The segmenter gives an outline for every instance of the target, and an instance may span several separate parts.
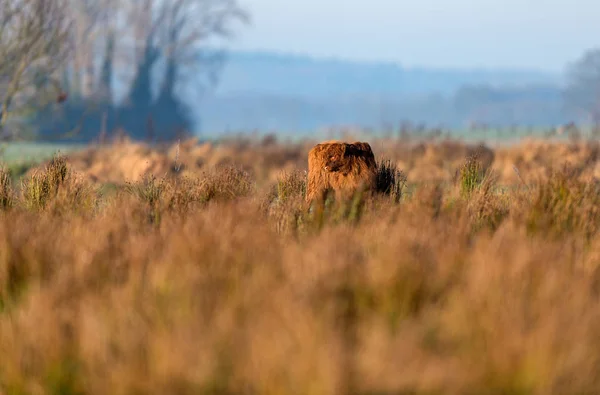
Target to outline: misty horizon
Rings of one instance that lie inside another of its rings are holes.
[[[491,72],[495,71],[514,72],[531,72],[551,76],[564,77],[565,70],[574,60],[566,62],[563,67],[552,70],[537,67],[492,65],[466,65],[462,66],[458,65],[452,65],[448,66],[440,65],[416,64],[406,64],[399,60],[393,60],[382,58],[364,58],[331,54],[315,54],[308,51],[296,51],[289,49],[243,48],[232,47],[226,50],[226,56],[246,55],[251,56],[269,56],[274,58],[291,59],[302,61],[312,61],[326,63],[332,63],[346,64],[351,63],[360,66],[381,66],[396,67],[406,70],[451,71],[476,72]],[[577,56],[580,57],[581,53]]]
[[[366,4],[355,1],[332,0],[325,4],[312,0],[285,3],[272,0],[252,0],[244,3],[252,14],[252,24],[242,29],[231,47],[235,50],[299,53],[317,57],[332,57],[352,61],[379,61],[399,63],[405,67],[490,69],[505,68],[529,69],[560,72],[584,52],[596,46],[600,28],[596,20],[600,12],[600,4],[591,0],[557,1],[530,0],[526,3],[516,0],[483,0],[476,2],[469,0],[458,0],[451,3],[435,0],[402,3],[389,0],[376,0]]]
[[[284,3],[278,0],[193,0],[171,3],[161,0],[127,3],[100,2],[90,8],[77,7],[81,0],[64,0],[51,4],[63,25],[56,23],[58,43],[44,31],[33,36],[47,38],[50,63],[42,66],[53,77],[40,83],[37,78],[44,70],[25,76],[25,84],[17,92],[7,91],[8,111],[21,115],[34,100],[38,82],[51,93],[40,99],[33,116],[2,117],[11,122],[3,134],[15,136],[27,127],[38,135],[55,135],[76,127],[81,141],[91,141],[102,131],[122,128],[136,138],[171,140],[182,134],[261,129],[309,132],[338,125],[374,128],[405,122],[459,128],[476,123],[506,128],[515,125],[544,128],[573,121],[588,123],[600,119],[600,112],[594,106],[600,82],[592,78],[600,62],[598,13],[600,5],[589,0],[560,1],[556,0],[479,0],[423,0],[419,2],[332,0],[325,3],[308,0]],[[38,61],[39,53],[27,53],[30,44],[4,58],[5,66],[20,84],[19,64]],[[16,19],[11,26],[16,36],[29,34]],[[5,34],[6,48],[16,48]],[[58,95],[60,106],[54,105],[53,92]]]

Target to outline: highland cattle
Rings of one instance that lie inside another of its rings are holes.
[[[334,190],[337,197],[347,197],[360,188],[367,192],[371,192],[376,188],[377,176],[377,165],[370,145],[365,142],[358,142],[348,143],[337,141],[328,141],[315,145],[308,153],[308,176],[306,194],[306,201],[310,202],[316,199],[323,199],[328,190]]]

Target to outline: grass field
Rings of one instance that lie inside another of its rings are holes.
[[[84,148],[80,145],[70,144],[48,144],[30,143],[26,142],[20,143],[11,142],[11,143],[0,144],[0,163],[11,169],[14,176],[20,176],[31,167],[50,159],[55,155],[61,153],[66,154]]]
[[[600,394],[600,190],[598,185],[600,145],[594,142],[526,143],[485,151],[459,142],[371,141],[379,162],[388,158],[395,192],[367,198],[358,194],[348,201],[328,201],[309,210],[304,202],[306,154],[312,143],[242,142],[217,145],[192,141],[156,149],[128,142],[83,150],[40,167],[14,184],[10,175],[0,172],[0,394],[503,394]]]

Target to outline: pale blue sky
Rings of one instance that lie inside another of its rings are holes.
[[[406,66],[461,67],[509,67],[534,68],[552,71],[563,71],[566,62],[576,59],[586,49],[600,45],[600,0],[371,0],[367,1],[349,0],[242,0],[253,16],[253,25],[243,29],[233,47],[241,49],[264,49],[361,60],[377,60],[396,61]]]

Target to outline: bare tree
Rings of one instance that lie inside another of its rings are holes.
[[[107,84],[108,75],[115,69],[121,77],[127,78],[129,86],[129,100],[135,93],[139,97],[143,94],[148,102],[152,101],[148,87],[154,67],[159,63],[165,66],[165,74],[172,74],[173,68],[166,65],[177,63],[176,78],[164,77],[174,82],[181,79],[184,71],[191,72],[196,77],[204,70],[206,75],[214,76],[221,51],[213,49],[218,40],[231,38],[236,22],[248,23],[249,17],[236,0],[143,0],[128,2],[120,2],[116,0],[69,0],[75,22],[72,37],[74,52],[71,77],[73,91],[77,91],[86,99],[92,90],[104,98],[111,89]],[[102,57],[100,70],[93,70],[94,60]],[[212,51],[205,51],[210,42]]]
[[[56,100],[61,101],[65,98],[59,83],[58,73],[65,60],[69,49],[68,38],[70,25],[65,0],[1,0],[0,6],[0,137],[7,137],[6,127],[9,119],[23,117],[36,108]],[[10,134],[15,134],[14,129]]]
[[[184,105],[175,92],[177,87],[192,79],[197,83],[202,81],[202,77],[208,77],[209,81],[215,81],[218,74],[222,52],[218,47],[219,41],[231,39],[237,23],[249,23],[249,17],[236,0],[174,0],[168,1],[144,0],[132,6],[133,13],[131,27],[135,44],[135,63],[136,67],[125,104],[133,111],[137,112],[136,119],[144,119],[146,114],[159,112],[162,124],[158,126],[163,138],[172,138],[167,129],[185,128],[191,124]],[[159,91],[157,97],[153,97],[151,86],[154,81],[159,82]],[[159,76],[155,76],[156,66],[161,66]],[[139,128],[132,124],[131,128]],[[200,90],[198,85],[195,90]]]
[[[192,72],[196,76],[202,71],[211,72],[217,63],[218,56],[201,56],[206,53],[221,55],[219,50],[206,52],[207,45],[217,48],[219,40],[232,38],[235,24],[239,22],[246,23],[250,20],[247,12],[240,6],[237,0],[174,0],[168,1],[144,0],[132,6],[133,18],[132,28],[134,31],[136,62],[139,71],[147,71],[144,67],[153,67],[155,62],[164,59],[166,84],[173,83],[182,76],[178,71],[187,70]],[[136,89],[134,81],[132,91]]]
[[[88,97],[93,93],[95,82],[95,71],[94,67],[95,45],[98,38],[98,27],[100,20],[99,16],[104,5],[102,1],[86,0],[70,0],[69,12],[73,20],[73,26],[70,37],[73,50],[72,65],[72,72],[73,90],[81,97]]]
[[[237,23],[247,24],[249,17],[236,0],[141,0],[131,1],[109,0],[21,0],[31,2],[52,2],[63,7],[64,18],[72,21],[72,28],[65,32],[65,44],[71,52],[68,61],[59,66],[71,95],[79,98],[64,105],[61,116],[52,111],[41,112],[37,121],[41,134],[58,133],[58,129],[77,123],[84,112],[87,126],[81,127],[79,139],[89,140],[101,123],[107,129],[123,128],[137,138],[147,130],[144,121],[149,116],[160,119],[163,124],[157,124],[161,139],[173,137],[164,129],[187,129],[192,123],[190,112],[183,103],[177,87],[183,87],[194,93],[201,91],[202,85],[196,85],[190,90],[190,81],[203,83],[206,76],[212,82],[216,81],[223,52],[219,46],[233,36]],[[125,100],[120,103],[112,84],[118,78],[125,88]]]
[[[161,36],[163,49],[169,54],[178,57],[178,61],[197,61],[194,50],[200,45],[216,38],[221,39],[231,38],[233,34],[233,27],[236,22],[248,23],[249,15],[241,8],[236,0],[174,0],[163,4],[156,28]]]

